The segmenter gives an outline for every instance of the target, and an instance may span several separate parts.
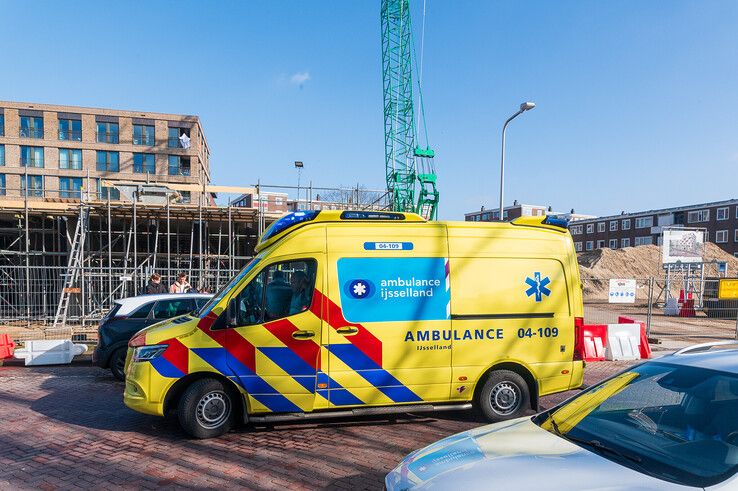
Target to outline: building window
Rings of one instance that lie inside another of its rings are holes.
[[[63,198],[81,199],[82,178],[59,177],[59,183],[60,197]]]
[[[187,204],[191,203],[191,192],[189,191],[179,191],[179,192],[181,196],[181,203],[185,203]]]
[[[0,137],[5,136],[4,127],[4,113],[0,112]]]
[[[0,145],[0,166],[5,166],[5,145]]]
[[[715,241],[717,243],[727,243],[728,241],[728,230],[718,230],[717,232],[716,230]]]
[[[20,137],[41,139],[44,135],[43,117],[21,116],[20,133]]]
[[[133,145],[142,145],[153,146],[155,143],[155,137],[154,126],[142,125],[133,125]]]
[[[640,217],[635,219],[635,228],[638,229],[649,228],[653,226],[653,219],[652,215],[647,217]]]
[[[622,238],[621,241],[621,248],[630,247],[630,238]]]
[[[6,195],[6,178],[4,174],[0,174],[0,196],[2,196]]]
[[[155,156],[156,155],[152,154],[134,153],[134,159],[133,172],[137,173],[156,174]]]
[[[96,167],[97,171],[118,172],[119,170],[119,153],[110,151],[97,151]]]
[[[582,225],[573,225],[570,230],[572,235],[577,235],[582,234]]]
[[[106,199],[115,200],[120,200],[120,191],[114,187],[110,187],[102,186],[102,179],[98,178],[97,181],[97,190],[98,196],[100,200],[108,200]]]
[[[83,170],[82,159],[82,150],[78,149],[59,149],[59,169]]]
[[[582,243],[581,241],[579,242],[575,242],[575,251],[577,252],[581,252],[582,250]]]
[[[629,230],[631,225],[631,220],[629,219],[623,219],[622,222],[622,230]]]
[[[21,146],[21,166],[28,167],[33,167],[44,168],[44,151],[43,147],[37,147]]]
[[[173,155],[168,156],[169,168],[169,175],[190,176],[190,160],[188,157],[184,157]]]
[[[189,141],[190,133],[190,129],[184,128],[168,127],[168,148],[184,148],[181,137],[183,135],[187,136],[186,142]]]
[[[593,249],[593,241],[587,241],[585,247],[587,252],[588,251],[592,251]]]
[[[738,229],[735,229],[734,232],[734,242],[738,243]]]
[[[722,208],[718,208],[717,211],[716,216],[717,220],[727,220],[729,216],[729,209],[728,207],[724,207]]]
[[[700,210],[692,211],[688,212],[687,219],[688,223],[696,223],[705,222],[709,221],[709,209],[704,210]]]
[[[119,143],[119,128],[118,123],[101,122],[97,122],[97,143],[111,143],[115,144]]]
[[[650,236],[646,236],[644,237],[636,237],[635,240],[635,246],[645,245],[649,245],[652,244],[652,237]]]
[[[43,197],[43,176],[37,175],[22,175],[21,178],[21,194],[26,196],[30,196]]]
[[[592,223],[588,224],[587,223],[586,229],[586,233],[589,234],[593,233],[594,231],[594,224],[590,224]]]
[[[612,231],[617,231],[618,229],[618,221],[610,221],[609,226],[609,230]]]
[[[612,249],[617,249],[618,240],[616,239],[609,239],[609,248]]]
[[[605,223],[603,222],[601,222],[597,224],[597,229],[598,233],[605,232]]]
[[[82,141],[82,129],[81,120],[71,119],[59,119],[59,140]]]
[[[603,240],[598,240],[597,243],[597,248],[600,249],[604,248],[605,246],[605,241]]]

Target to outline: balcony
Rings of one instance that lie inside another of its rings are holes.
[[[19,131],[19,137],[24,138],[43,139],[44,135],[43,129],[33,128],[25,128],[21,127]]]
[[[119,144],[119,133],[107,132],[96,132],[96,140],[98,143],[102,143]]]
[[[69,130],[65,131],[63,130],[59,130],[59,140],[78,141],[82,141],[82,134],[81,130]]]

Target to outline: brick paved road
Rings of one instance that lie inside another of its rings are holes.
[[[237,487],[255,489],[381,489],[383,477],[407,453],[441,438],[483,424],[470,413],[444,413],[433,416],[402,416],[393,422],[386,419],[334,420],[319,422],[278,425],[272,428],[241,428],[219,439],[187,440],[175,421],[138,414],[126,408],[122,402],[123,385],[101,369],[85,366],[24,368],[7,366],[0,369],[0,489],[44,489],[92,488],[101,489],[177,487]],[[589,364],[585,374],[585,383],[592,384],[622,368],[624,363]],[[566,393],[542,399],[542,405],[547,408],[564,398]]]

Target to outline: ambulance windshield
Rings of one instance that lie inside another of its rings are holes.
[[[281,218],[275,222],[266,230],[259,243],[263,243],[287,229],[302,223],[313,220],[320,212],[316,210],[310,210],[306,211],[300,211],[291,213]]]

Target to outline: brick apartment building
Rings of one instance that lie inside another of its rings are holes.
[[[503,208],[503,220],[511,220],[523,216],[542,216],[548,214],[564,214],[560,212],[554,212],[550,206],[522,204],[515,200],[512,205]],[[499,221],[499,209],[486,209],[483,206],[480,211],[473,212],[465,214],[465,221]],[[573,209],[568,214],[573,222],[574,221],[593,217],[590,215],[576,214]]]
[[[49,200],[81,199],[84,188],[85,199],[122,200],[119,189],[104,186],[105,181],[113,182],[204,185],[210,182],[209,151],[199,118],[195,116],[0,101],[0,195],[7,199],[25,197]],[[194,201],[202,194],[179,190],[183,202]]]
[[[607,247],[612,249],[649,244],[661,245],[661,234],[664,227],[705,228],[707,241],[713,242],[729,253],[738,257],[738,198],[724,201],[631,213],[586,219],[570,224],[569,228],[577,251],[585,251]]]

